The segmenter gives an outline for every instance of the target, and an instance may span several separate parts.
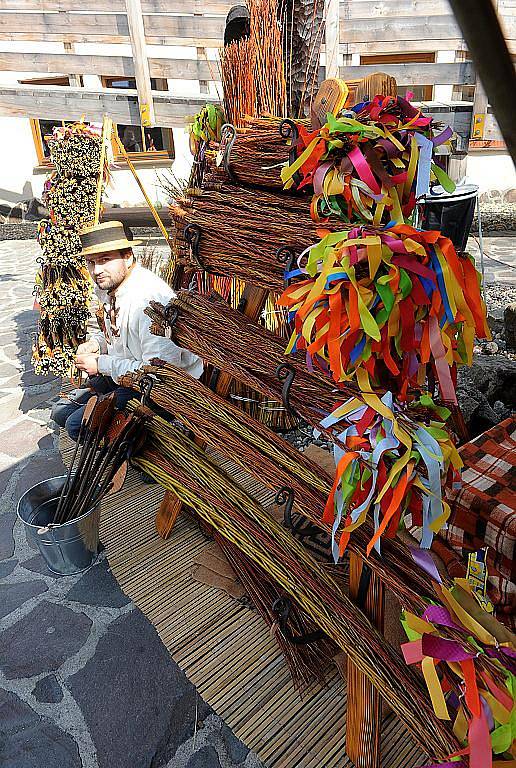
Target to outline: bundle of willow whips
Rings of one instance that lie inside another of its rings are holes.
[[[286,624],[286,630],[293,638],[313,633],[313,641],[297,644],[290,639],[278,621],[278,616],[272,606],[285,599],[285,592],[278,587],[267,572],[246,555],[241,552],[237,546],[219,534],[215,533],[216,540],[252,602],[253,606],[259,613],[270,628],[288,666],[295,686],[301,691],[315,681],[324,684],[328,667],[339,649],[325,636],[319,638],[315,633],[317,629],[313,621],[294,603],[289,602],[289,609]]]
[[[242,129],[238,131],[228,156],[229,169],[234,181],[240,184],[279,190],[283,189],[283,183],[280,175],[282,168],[289,164],[289,148],[285,140],[280,134],[279,130],[281,119],[274,117],[260,117],[258,118],[246,118]],[[211,150],[207,155],[207,170],[206,181],[217,181],[227,183],[229,179],[222,164],[217,164],[217,153]]]
[[[274,491],[286,485],[294,490],[294,510],[327,533],[331,532],[331,527],[322,521],[322,513],[334,480],[322,468],[315,465],[286,441],[275,434],[264,425],[250,419],[239,409],[210,390],[201,383],[188,377],[183,371],[169,364],[146,366],[144,370],[123,376],[122,386],[138,389],[143,377],[150,374],[155,379],[150,396],[157,405],[173,414],[199,437],[227,458],[233,461]],[[371,568],[393,592],[403,606],[414,611],[422,611],[427,605],[422,597],[434,595],[427,577],[416,565],[407,548],[397,539],[385,540],[382,558],[374,552],[366,556],[366,547],[373,531],[371,523],[367,521],[350,541],[349,548],[361,556]]]
[[[288,255],[283,263],[277,260],[276,255],[279,248],[292,248],[297,255],[317,240],[317,226],[311,221],[308,201],[301,197],[296,197],[259,190],[250,190],[225,184],[221,190],[204,189],[200,194],[192,195],[170,206],[170,215],[174,223],[173,252],[176,259],[194,269],[200,265],[207,271],[233,276],[271,291],[280,292],[284,285],[284,270]],[[200,228],[199,243],[192,246],[185,236],[185,229],[189,224]]]
[[[268,573],[338,646],[342,648],[387,700],[408,729],[416,742],[433,757],[441,760],[458,749],[459,745],[448,727],[435,716],[419,677],[401,663],[400,657],[370,622],[343,593],[328,571],[321,567],[291,535],[210,460],[205,453],[180,431],[157,416],[152,419],[149,430],[150,440],[147,448],[132,460],[134,464],[151,475],[166,488],[176,493],[183,503],[195,508],[197,515],[213,527]],[[129,403],[129,409],[134,410],[139,404]]]
[[[283,182],[281,178],[281,170],[288,165],[291,148],[280,134],[281,117],[249,117],[244,120],[244,126],[238,131],[228,156],[229,169],[234,181],[253,187],[264,187],[270,189],[283,189]],[[228,183],[229,178],[222,164],[217,164],[217,153],[212,150],[207,155],[206,181],[211,182]],[[298,121],[298,125],[306,125],[305,121]]]
[[[70,375],[73,371],[76,347],[85,339],[92,284],[84,260],[81,256],[81,243],[78,234],[80,229],[95,220],[99,192],[108,179],[108,166],[102,151],[102,137],[88,125],[80,122],[55,129],[49,144],[51,158],[56,168],[45,184],[43,199],[49,210],[50,219],[39,224],[38,239],[44,255],[37,261],[42,265],[36,277],[35,293],[41,309],[40,328],[32,350],[32,360],[36,374]]]
[[[254,41],[245,38],[226,45],[221,54],[221,73],[224,95],[224,108],[228,121],[237,127],[242,125],[246,115],[256,114],[257,104],[256,80],[255,76],[257,49]]]
[[[287,100],[282,39],[279,21],[278,0],[249,0],[248,5],[250,13],[250,41],[254,44],[256,51],[255,77],[257,94],[256,107],[256,112],[247,114],[269,114],[279,116],[287,116]]]
[[[186,291],[181,291],[169,304],[167,309],[155,301],[145,310],[153,322],[150,332],[162,336],[172,334],[177,343],[194,352],[211,364],[274,400],[282,400],[282,386],[275,373],[278,366],[287,362],[292,366],[295,376],[289,398],[293,410],[299,413],[314,427],[320,428],[320,419],[345,398],[359,395],[359,389],[355,384],[348,382],[337,385],[319,371],[308,372],[304,361],[292,356],[286,359],[282,339],[264,328],[252,322],[242,314],[229,307],[217,294],[199,295]],[[176,308],[178,313],[171,331],[165,315]]]

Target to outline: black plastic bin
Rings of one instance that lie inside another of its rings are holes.
[[[451,239],[457,251],[465,251],[470,232],[477,200],[478,186],[471,184],[466,184],[459,187],[452,193],[445,192],[442,187],[438,187],[425,196],[421,206],[422,214],[421,228],[425,230],[439,230],[444,235]]]

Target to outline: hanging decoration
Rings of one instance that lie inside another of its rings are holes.
[[[393,390],[401,401],[406,400],[412,389],[424,388],[429,372],[438,380],[442,400],[456,404],[454,383],[457,365],[471,364],[475,336],[488,339],[489,331],[479,285],[480,277],[467,254],[457,254],[451,241],[437,232],[423,232],[404,224],[377,230],[361,227],[329,234],[307,251],[307,265],[285,273],[286,279],[301,278],[286,289],[278,303],[288,308],[295,321],[295,328],[286,351],[305,349],[309,357],[338,382],[348,380],[362,373],[362,381]]]
[[[39,224],[38,239],[42,252],[34,293],[41,313],[38,335],[33,344],[32,357],[35,373],[65,376],[73,374],[75,354],[78,345],[85,339],[92,285],[84,260],[80,257],[81,247],[79,230],[98,219],[102,190],[108,182],[108,168],[105,149],[108,131],[104,129],[102,135],[82,121],[63,127],[56,128],[48,144],[55,169],[45,184],[43,199],[49,211],[49,219]]]
[[[280,172],[286,189],[308,187],[313,193],[311,208],[312,219],[320,223],[333,216],[348,224],[368,224],[376,227],[392,222],[399,224],[412,222],[411,218],[418,198],[427,191],[432,177],[436,179],[450,192],[456,187],[444,171],[432,161],[433,148],[451,139],[452,131],[448,127],[435,136],[432,127],[432,121],[402,97],[376,96],[373,100],[356,105],[336,117],[329,112],[326,124],[313,132],[301,124],[296,126],[298,136],[297,157]]]
[[[439,719],[453,722],[453,732],[463,748],[449,755],[448,762],[438,764],[444,768],[491,768],[513,765],[516,758],[516,649],[515,636],[483,609],[477,601],[467,580],[456,578],[452,586],[435,584],[442,604],[429,604],[421,616],[406,611],[401,618],[409,642],[401,646],[408,665],[420,665],[435,714]]]

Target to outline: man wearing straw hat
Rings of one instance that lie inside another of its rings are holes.
[[[77,439],[85,405],[92,395],[115,391],[117,406],[120,410],[136,394],[134,390],[117,385],[119,378],[128,372],[137,370],[155,358],[160,358],[186,370],[193,378],[200,378],[204,366],[200,358],[163,337],[155,336],[150,332],[151,321],[144,311],[152,299],[166,305],[174,295],[172,289],[159,277],[136,262],[132,248],[142,241],[128,240],[122,222],[112,221],[85,228],[81,233],[82,253],[96,286],[96,292],[100,306],[102,331],[90,335],[89,339],[77,348],[76,367],[88,375],[87,386],[58,401],[52,409],[52,417],[56,423],[65,428],[72,439]]]

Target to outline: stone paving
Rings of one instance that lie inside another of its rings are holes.
[[[15,509],[19,496],[39,480],[61,474],[64,468],[57,447],[57,436],[49,420],[50,405],[61,385],[56,379],[35,377],[30,366],[30,347],[38,316],[32,309],[32,289],[39,247],[35,241],[0,241],[0,765],[10,768],[237,768],[259,768],[259,762],[202,700],[163,646],[152,625],[119,588],[104,557],[84,575],[57,578],[48,572],[40,556],[28,543],[22,524],[16,520]]]

